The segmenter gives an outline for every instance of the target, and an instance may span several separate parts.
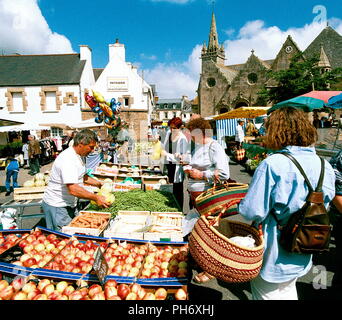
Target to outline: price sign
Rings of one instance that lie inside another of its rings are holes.
[[[100,246],[97,250],[93,266],[93,268],[101,284],[104,284],[108,271],[109,268],[102,251]]]

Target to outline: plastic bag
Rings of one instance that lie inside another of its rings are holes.
[[[229,238],[232,241],[237,244],[241,246],[252,248],[256,247],[255,246],[255,240],[252,235],[248,235],[244,237],[240,236],[236,236]]]
[[[4,230],[11,229],[17,229],[18,227],[16,221],[16,209],[12,208],[6,208],[6,209],[0,212],[0,218],[2,226],[2,227]]]

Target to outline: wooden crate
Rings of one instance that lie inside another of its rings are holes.
[[[147,222],[150,215],[150,211],[123,211],[119,210],[117,214],[118,219],[113,221],[107,228],[104,232],[104,236],[109,238],[114,237],[132,239],[136,239],[143,240],[143,232],[138,231],[136,230],[141,230],[145,227]]]
[[[14,190],[13,199],[16,201],[21,200],[25,200],[42,199],[44,193],[46,188],[46,186],[42,186],[44,187],[27,187],[15,188]]]
[[[82,234],[95,236],[99,236],[107,227],[110,222],[111,216],[111,214],[106,212],[88,211],[80,211],[78,216],[73,219],[69,224],[70,225],[65,226],[62,227],[62,232],[68,234],[72,235],[77,233],[78,234]],[[91,228],[87,228],[75,227],[71,226],[72,223],[76,220],[79,215],[85,214],[88,213],[93,213],[95,214],[108,216],[108,223],[105,224],[101,229]]]
[[[155,241],[175,241],[179,242],[183,241],[183,216],[182,212],[151,212],[151,224],[150,231],[155,226],[159,226],[167,228],[165,231],[159,231],[161,232],[155,231],[156,232],[149,231],[144,233],[144,240]],[[160,217],[163,217],[177,219],[180,223],[177,225],[172,224],[174,223],[160,222],[159,220]],[[170,228],[176,229],[172,231],[166,231]]]

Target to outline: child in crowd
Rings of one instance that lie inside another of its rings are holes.
[[[11,193],[11,177],[12,179],[13,189],[18,187],[17,178],[18,178],[19,168],[20,168],[18,160],[14,157],[14,153],[11,152],[7,159],[6,173],[6,183],[5,181],[6,192],[5,196],[9,196]]]

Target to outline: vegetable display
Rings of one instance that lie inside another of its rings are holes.
[[[178,205],[172,193],[162,191],[158,190],[149,190],[145,191],[141,190],[132,190],[125,192],[114,192],[115,198],[115,202],[108,208],[99,208],[91,203],[86,209],[88,211],[92,211],[109,212],[113,214],[111,215],[116,215],[119,210],[138,211],[147,211],[145,210],[160,212],[175,212],[179,211]]]

